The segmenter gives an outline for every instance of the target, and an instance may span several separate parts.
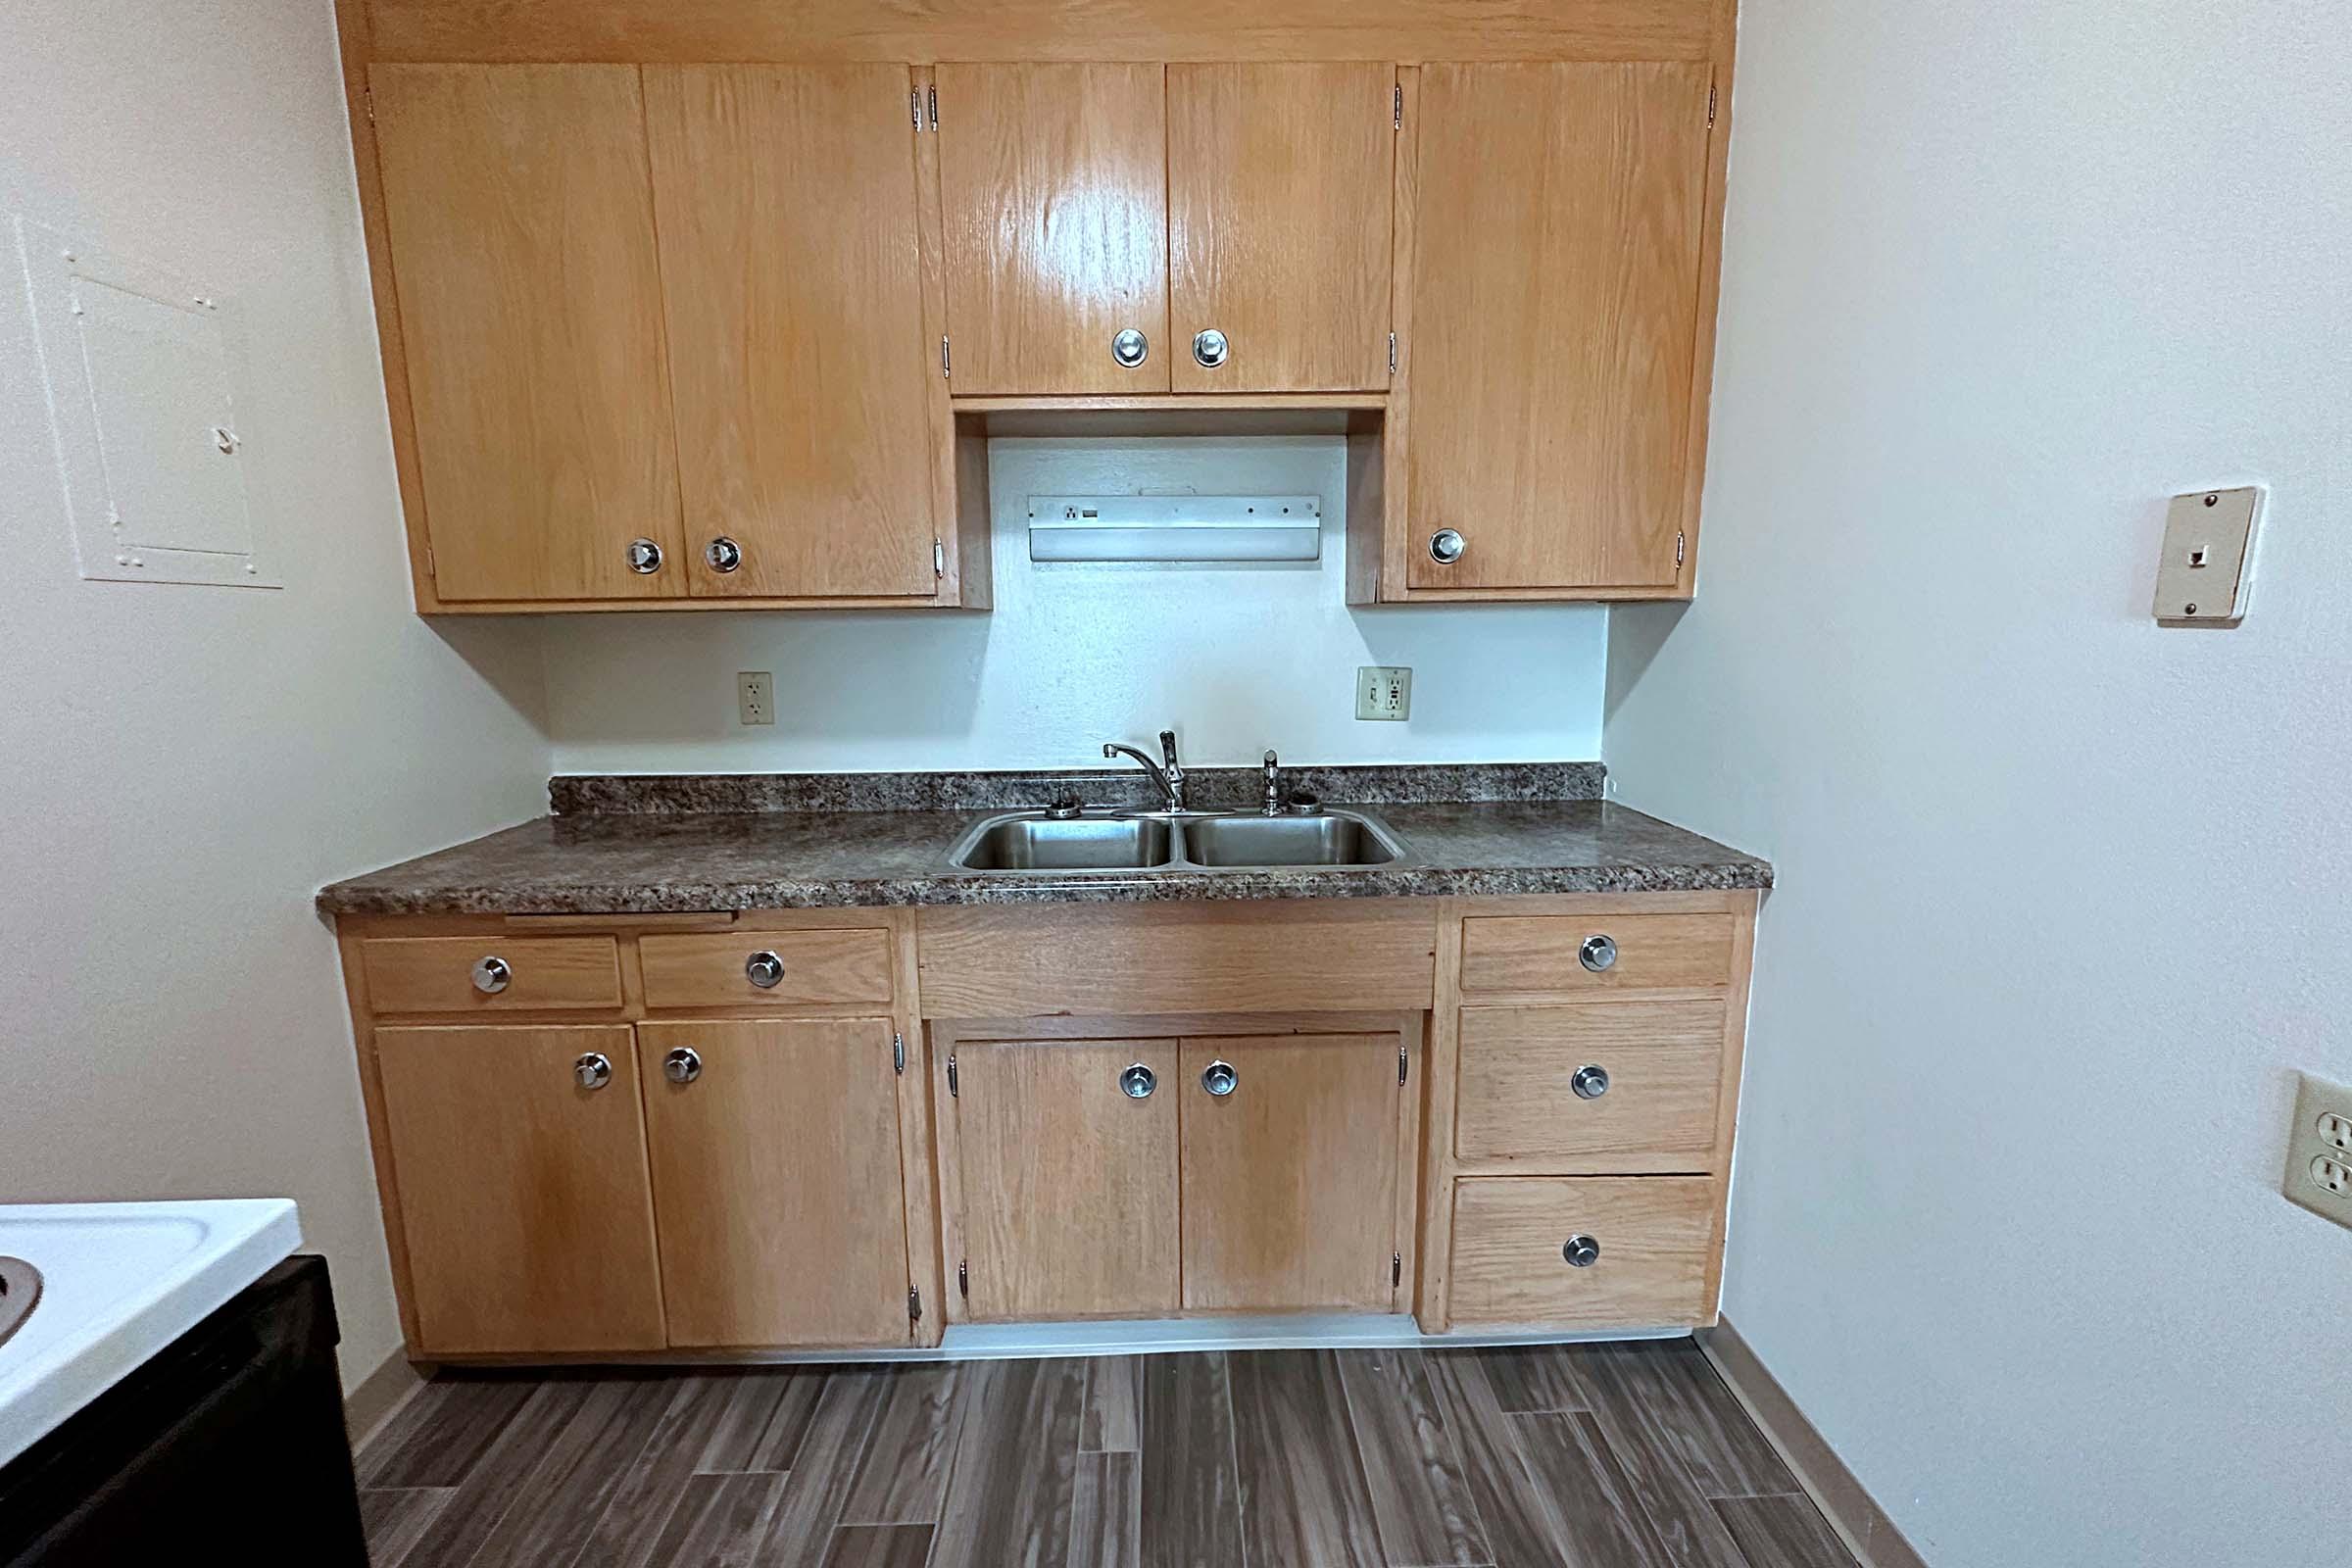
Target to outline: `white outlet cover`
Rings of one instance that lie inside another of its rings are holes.
[[[1404,721],[1410,714],[1412,670],[1410,666],[1359,666],[1357,673],[1355,717],[1360,720]]]
[[[2282,1183],[2283,1194],[2290,1201],[2352,1229],[2352,1184],[2333,1175],[2352,1166],[2352,1152],[2345,1149],[2346,1123],[2352,1123],[2352,1087],[2300,1072]]]
[[[738,673],[739,723],[743,725],[773,725],[775,710],[772,672],[747,672]]]

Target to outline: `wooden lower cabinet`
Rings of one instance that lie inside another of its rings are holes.
[[[1049,1041],[959,1041],[952,1056],[966,1295],[963,1313],[974,1320],[1155,1317],[1171,1314],[1180,1305],[1177,1192],[1179,1054],[1175,1040]]]
[[[416,1327],[412,1354],[625,1351],[662,1348],[664,1329],[633,1036],[627,1025],[379,1027],[373,1037],[391,1166],[396,1177]]]
[[[903,1345],[908,1340],[908,1261],[902,1197],[900,1131],[891,1023],[875,1018],[643,1023],[636,1031],[669,1345],[680,1348]]]
[[[1395,1035],[1336,1034],[1185,1039],[1180,1051],[1183,1306],[1188,1310],[1389,1309],[1395,1298],[1396,1138],[1400,1085]]]
[[[1711,1322],[1714,1314],[1709,1266],[1715,1244],[1716,1182],[1710,1177],[1614,1177],[1466,1179],[1455,1184],[1453,1208],[1452,1315],[1457,1326],[1623,1327]]]

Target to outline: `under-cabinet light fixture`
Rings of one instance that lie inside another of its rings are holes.
[[[1320,505],[1318,496],[1127,495],[1123,496],[1029,496],[1029,555],[1033,562],[1312,562],[1320,557]]]

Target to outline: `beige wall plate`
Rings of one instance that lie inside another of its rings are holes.
[[[2170,506],[2156,586],[2154,615],[2161,622],[2236,624],[2243,616],[2250,588],[2254,533],[2262,499],[2260,485],[2176,495]]]

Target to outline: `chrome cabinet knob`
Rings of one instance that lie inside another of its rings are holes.
[[[651,574],[659,570],[663,561],[663,552],[656,541],[642,536],[632,540],[627,549],[627,563],[632,571],[639,574]]]
[[[1466,553],[1466,539],[1457,529],[1446,528],[1433,533],[1428,544],[1429,553],[1433,560],[1442,564],[1452,564],[1461,560]]]
[[[743,553],[739,544],[730,537],[722,535],[712,539],[706,548],[705,559],[711,569],[720,573],[731,573],[738,569],[743,560]]]
[[[1203,1089],[1212,1097],[1223,1098],[1233,1094],[1238,1085],[1238,1071],[1232,1064],[1221,1059],[1210,1062],[1203,1070],[1200,1081]]]
[[[779,984],[785,973],[785,966],[779,955],[772,951],[761,951],[752,955],[746,959],[745,970],[747,977],[754,986],[762,989],[771,989]]]
[[[1617,960],[1618,953],[1617,946],[1611,937],[1605,934],[1593,934],[1585,940],[1579,949],[1579,961],[1587,970],[1597,973],[1610,969]]]
[[[1564,1260],[1571,1266],[1582,1268],[1591,1266],[1596,1262],[1600,1254],[1600,1247],[1597,1240],[1588,1235],[1578,1234],[1569,1237],[1562,1248]]]
[[[479,957],[471,967],[470,976],[472,985],[477,992],[487,995],[494,995],[506,992],[512,981],[512,966],[502,957],[492,955]]]
[[[1571,1085],[1574,1094],[1580,1099],[1596,1100],[1607,1092],[1610,1082],[1609,1074],[1604,1068],[1596,1064],[1586,1064],[1578,1068],[1572,1076]]]
[[[610,1058],[605,1054],[592,1052],[578,1057],[573,1064],[573,1075],[580,1088],[590,1091],[602,1090],[610,1084],[612,1076],[612,1067]]]
[[[1193,342],[1193,353],[1197,363],[1205,368],[1215,368],[1225,363],[1229,352],[1228,339],[1222,331],[1213,327],[1199,331]]]
[[[1149,1098],[1156,1087],[1156,1076],[1152,1069],[1143,1063],[1135,1063],[1123,1070],[1119,1078],[1119,1085],[1123,1093],[1130,1099],[1141,1100]]]
[[[694,1083],[703,1073],[703,1063],[699,1054],[691,1048],[675,1048],[663,1056],[662,1068],[664,1076],[671,1083],[683,1085]]]
[[[1114,362],[1123,368],[1133,368],[1145,363],[1149,350],[1148,337],[1140,329],[1129,327],[1116,333],[1112,339],[1111,350]]]

